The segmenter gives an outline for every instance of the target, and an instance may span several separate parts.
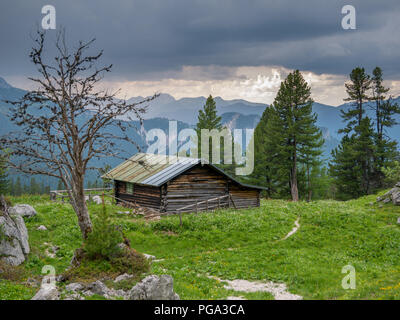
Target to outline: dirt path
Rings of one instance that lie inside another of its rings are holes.
[[[299,222],[300,218],[296,218],[298,219],[295,222],[295,227],[283,238],[280,240],[285,240],[291,236],[295,233],[297,232],[300,227],[300,226]]]
[[[272,294],[276,300],[302,300],[303,298],[302,296],[290,293],[287,289],[286,284],[282,283],[267,282],[255,281],[251,281],[239,279],[233,280],[224,280],[213,276],[208,277],[227,284],[224,285],[225,289],[232,290],[240,292],[268,292]],[[232,297],[231,295],[230,299],[237,298],[243,298],[241,297]]]

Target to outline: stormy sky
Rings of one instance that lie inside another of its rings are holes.
[[[48,31],[49,41],[61,27],[65,27],[69,44],[75,47],[78,40],[97,39],[93,49],[104,49],[103,63],[114,63],[113,72],[104,79],[103,87],[122,88],[122,93],[126,96],[148,95],[154,92],[168,92],[176,98],[212,94],[226,99],[241,98],[258,102],[271,103],[281,80],[293,69],[300,69],[312,86],[314,99],[320,102],[335,105],[341,104],[345,95],[343,84],[352,68],[363,65],[370,73],[375,66],[381,66],[394,96],[400,94],[400,41],[399,37],[400,17],[400,0],[329,1],[325,0],[149,0],[72,0],[68,1],[2,0],[0,4],[0,76],[16,87],[29,88],[30,84],[26,77],[34,75],[35,71],[28,59],[29,50],[32,45],[32,36],[43,18],[41,10],[44,5],[51,4],[56,8],[56,30]],[[353,5],[356,9],[356,30],[344,30],[340,24],[343,16],[341,12],[343,5]],[[49,56],[53,52],[49,46]]]

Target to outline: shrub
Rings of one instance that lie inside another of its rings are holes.
[[[133,275],[132,281],[139,281],[144,273],[149,272],[150,265],[147,259],[141,254],[135,251],[134,249],[125,247],[127,248],[121,249],[121,254],[118,256],[112,257],[106,260],[102,259],[91,260],[84,256],[80,262],[80,264],[71,268],[67,269],[65,273],[63,274],[66,280],[70,282],[81,282],[88,283],[99,279],[104,280],[110,280],[115,279],[118,275],[126,273]]]
[[[123,248],[123,254],[117,257],[113,258],[111,262],[113,266],[114,270],[118,271],[121,274],[126,273],[135,275],[139,275],[143,273],[148,271],[150,266],[148,261],[143,254],[140,253],[131,248]]]
[[[2,195],[0,195],[0,197],[3,197],[5,203],[8,208],[11,207],[12,207],[12,203],[10,199],[9,198]],[[2,202],[0,198],[0,215],[2,215],[3,211],[5,211],[4,205],[3,204],[3,200]]]
[[[135,250],[129,247],[129,240],[124,237],[123,234],[112,221],[106,209],[105,205],[103,205],[102,211],[97,214],[93,221],[93,230],[85,241],[83,247],[75,252],[75,260],[72,267],[67,270],[64,274],[66,280],[74,282],[91,282],[98,279],[113,279],[119,275],[125,273],[134,275],[134,280],[139,280],[141,276],[149,270],[149,263],[146,258]]]
[[[12,266],[3,261],[0,260],[0,279],[7,280],[16,281],[20,281],[24,276],[24,270],[19,266]]]
[[[113,257],[121,255],[122,251],[117,245],[123,241],[121,233],[117,229],[115,225],[113,224],[104,204],[102,210],[95,218],[93,224],[93,230],[88,236],[84,244],[84,250],[86,254],[89,259],[105,259],[107,260]]]
[[[381,169],[385,176],[385,182],[388,187],[392,187],[395,183],[400,182],[400,162],[396,161],[394,161],[392,165]]]
[[[4,226],[2,225],[0,225],[0,243],[7,238],[6,237],[3,227],[4,229]]]

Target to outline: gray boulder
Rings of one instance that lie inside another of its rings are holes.
[[[382,201],[383,203],[387,203],[391,202],[395,205],[400,205],[400,182],[398,182],[395,187],[390,190],[385,194],[382,196],[377,198],[378,203],[379,202]]]
[[[31,300],[59,300],[59,292],[55,284],[54,283],[50,284],[43,284],[42,282],[42,285],[40,289]]]
[[[397,191],[392,193],[392,201],[394,205],[400,205],[400,190]]]
[[[94,195],[92,199],[93,201],[93,202],[97,204],[101,204],[102,202],[102,200],[100,196],[96,195],[95,196]]]
[[[78,293],[72,293],[74,294],[65,295],[67,296],[63,299],[66,300],[85,300],[84,297],[83,297]]]
[[[133,275],[132,275],[125,273],[121,275],[119,275],[119,276],[115,278],[114,282],[117,283],[121,281],[129,280],[129,279],[133,278]]]
[[[83,292],[84,295],[88,295],[90,296],[94,294],[100,295],[106,298],[107,299],[113,299],[117,297],[121,297],[125,299],[127,295],[126,291],[120,290],[116,290],[108,288],[104,283],[99,280],[97,280],[89,285],[87,290]]]
[[[130,300],[180,300],[179,296],[174,292],[173,287],[173,279],[171,276],[167,275],[158,276],[154,275],[150,275],[134,286],[130,291],[128,296]]]
[[[32,217],[36,215],[37,213],[33,207],[29,205],[25,204],[19,204],[9,208],[9,214],[12,215],[16,215],[24,217]]]
[[[109,290],[107,286],[103,283],[100,281],[98,280],[92,283],[88,286],[88,290],[92,292],[93,294],[97,294],[103,296],[107,296],[109,292]]]
[[[143,253],[144,256],[147,260],[152,261],[156,259],[156,257],[152,255]]]
[[[66,290],[69,291],[75,292],[80,291],[81,291],[85,288],[84,287],[82,284],[78,283],[71,283],[66,286]]]
[[[23,218],[20,216],[10,216],[8,213],[8,209],[4,211],[0,211],[0,259],[11,265],[15,266],[19,265],[24,262],[26,257],[30,251],[28,239],[28,234]]]

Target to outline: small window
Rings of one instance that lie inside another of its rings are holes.
[[[129,194],[133,194],[133,184],[131,183],[127,183],[126,186],[126,193]]]

